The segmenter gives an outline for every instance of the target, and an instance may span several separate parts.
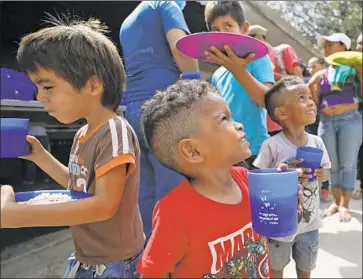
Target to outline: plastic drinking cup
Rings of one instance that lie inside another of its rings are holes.
[[[267,237],[285,237],[293,234],[297,231],[298,219],[298,172],[294,169],[289,169],[279,173],[276,169],[259,169],[257,170],[252,170],[248,172],[248,183],[250,199],[252,220],[252,226],[255,232]]]
[[[30,147],[26,139],[27,134],[28,136],[29,130],[29,119],[13,118],[1,118],[1,136],[0,147],[1,145],[0,154],[0,158],[16,158],[20,156],[30,155]]]
[[[313,171],[305,174],[309,174],[313,177],[309,179],[309,181],[313,181],[317,178],[313,175],[316,169],[320,168],[323,155],[323,151],[321,149],[312,147],[302,146],[297,148],[296,159],[298,160],[303,158],[303,162],[299,164],[299,167],[305,168],[309,168]]]

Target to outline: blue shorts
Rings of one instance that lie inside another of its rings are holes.
[[[140,276],[137,272],[136,268],[137,264],[140,259],[142,254],[139,255],[133,259],[109,264],[95,266],[82,264],[77,261],[74,253],[68,258],[69,262],[68,267],[64,275],[64,278],[140,278]]]
[[[295,237],[294,241],[290,242],[281,242],[273,239],[269,239],[269,247],[271,268],[277,271],[281,271],[287,266],[290,261],[291,253],[297,267],[301,270],[307,272],[311,272],[315,267],[318,253],[319,245],[319,235],[318,230],[312,231],[300,234]]]

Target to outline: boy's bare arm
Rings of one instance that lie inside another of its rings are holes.
[[[184,30],[177,28],[173,28],[167,32],[167,40],[169,44],[170,49],[177,65],[181,73],[182,72],[194,72],[199,71],[198,62],[196,59],[193,59],[185,55],[179,51],[176,47],[176,42],[180,39],[186,36],[186,32]]]
[[[296,66],[294,67],[293,67],[289,73],[289,75],[297,76],[301,78],[302,79],[304,79],[303,73],[302,72],[300,66]]]
[[[316,176],[318,177],[319,182],[323,182],[328,181],[328,180],[330,176],[330,170],[326,169],[322,169],[322,168],[318,170],[317,171],[316,170],[317,174]]]
[[[316,73],[310,80],[308,84],[308,86],[310,89],[313,99],[313,100],[317,107],[318,106],[320,105],[320,92],[319,83],[323,76],[323,71]]]
[[[61,186],[67,189],[68,187],[69,175],[69,171],[67,167],[60,162],[51,154],[47,151],[45,151],[44,154],[33,161],[36,165],[40,168]]]
[[[19,158],[28,160],[33,162],[59,184],[65,188],[69,187],[68,186],[69,176],[69,172],[67,167],[60,162],[43,147],[37,138],[28,135],[26,138],[31,147],[31,154]]]
[[[244,68],[243,68],[238,70],[239,71],[232,72],[234,76],[237,80],[244,88],[253,101],[259,106],[261,107],[265,107],[265,103],[264,98],[265,94],[267,91],[272,85],[271,83],[261,83],[257,80]]]
[[[363,65],[361,64],[357,65],[356,64],[357,75],[359,82],[360,86],[359,90],[360,96],[362,96],[363,98]]]
[[[225,47],[226,54],[225,54],[215,47],[211,47],[211,50],[205,53],[211,60],[220,65],[223,65],[227,70],[231,72],[239,83],[243,86],[247,93],[250,97],[257,105],[261,107],[265,107],[264,97],[267,91],[272,84],[268,83],[261,83],[252,76],[245,68],[254,58],[255,54],[250,54],[245,58],[240,58],[232,51],[230,47],[226,46]]]
[[[111,170],[96,180],[96,191],[95,196],[81,200],[74,201],[67,203],[44,205],[34,205],[18,204],[14,202],[14,193],[6,189],[1,188],[2,199],[1,220],[1,228],[8,228],[33,227],[56,226],[69,226],[106,220],[113,217],[118,207],[122,197],[126,175],[126,165],[121,165]]]

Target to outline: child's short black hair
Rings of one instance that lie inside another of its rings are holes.
[[[209,94],[219,94],[217,90],[207,82],[198,80],[181,80],[170,86],[164,91],[159,91],[143,105],[142,111],[141,128],[145,141],[158,159],[163,165],[180,173],[184,173],[178,166],[176,160],[178,149],[178,145],[181,140],[192,137],[198,132],[198,119],[199,119],[197,106],[199,102]]]
[[[296,85],[303,84],[304,84],[304,82],[300,77],[294,76],[288,76],[281,79],[276,83],[266,92],[265,97],[265,104],[268,114],[272,120],[278,123],[279,123],[279,121],[275,115],[275,109],[279,107],[284,105],[286,100],[283,95],[289,87]]]
[[[210,30],[211,26],[215,19],[221,16],[223,16],[230,15],[239,25],[240,27],[245,21],[245,17],[244,13],[243,8],[240,1],[228,0],[224,0],[220,1],[208,1],[208,2],[205,8],[205,20],[208,30]]]
[[[80,90],[92,76],[96,76],[101,80],[104,90],[102,98],[102,105],[116,111],[121,101],[122,90],[125,79],[125,73],[122,61],[116,47],[110,39],[105,36],[108,31],[106,26],[101,24],[100,20],[92,19],[86,21],[62,19],[57,19],[52,16],[48,22],[54,25],[24,36],[21,40],[17,55],[17,59],[20,67],[25,73],[36,73],[39,67],[54,71],[61,77],[71,84],[76,89]]]
[[[308,71],[307,67],[302,59],[299,59],[299,63],[302,73],[303,77],[309,77],[310,75],[309,71]]]

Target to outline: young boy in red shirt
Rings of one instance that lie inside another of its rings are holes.
[[[143,106],[142,128],[146,141],[158,159],[166,166],[186,176],[185,180],[156,204],[153,216],[153,231],[150,240],[138,265],[138,271],[144,278],[269,278],[270,272],[266,239],[254,232],[252,228],[250,206],[247,184],[247,169],[232,166],[249,157],[251,153],[242,125],[233,121],[229,108],[217,90],[206,82],[195,80],[183,80],[158,93]]]

